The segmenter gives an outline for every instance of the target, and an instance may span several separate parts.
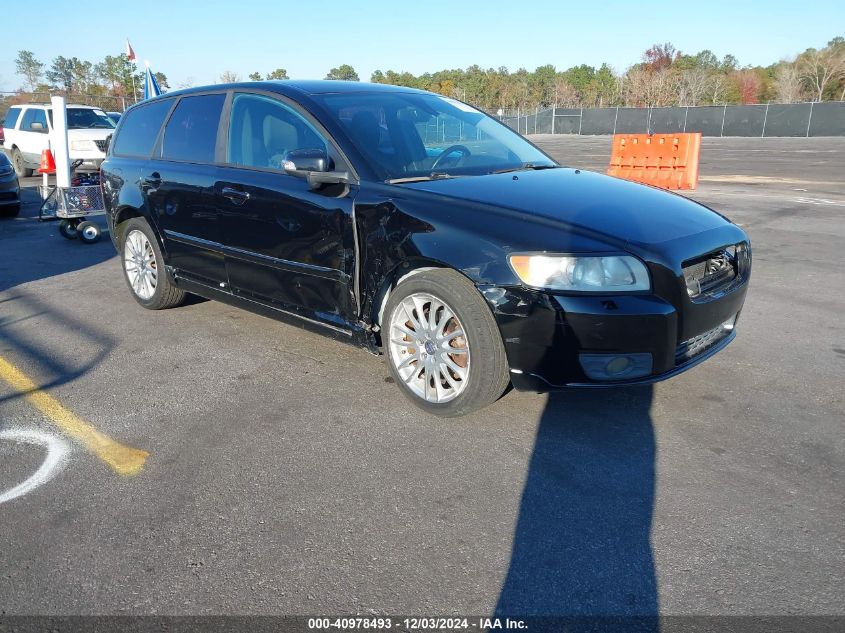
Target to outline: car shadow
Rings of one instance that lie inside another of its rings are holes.
[[[30,282],[94,266],[115,256],[115,250],[111,243],[104,218],[100,216],[90,218],[100,226],[103,232],[99,242],[92,244],[84,244],[77,240],[67,240],[59,235],[57,222],[38,222],[40,199],[36,187],[28,186],[21,189],[22,208],[19,217],[0,219],[0,292]]]
[[[622,389],[573,391],[551,394],[541,418],[529,466],[514,534],[510,564],[496,607],[496,616],[546,616],[567,618],[566,630],[620,630],[657,631],[658,598],[650,535],[655,489],[655,441],[650,412],[653,392],[652,386]],[[562,621],[546,622],[552,630],[561,630]]]

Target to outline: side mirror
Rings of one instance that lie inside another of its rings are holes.
[[[37,132],[44,132],[45,130],[43,123],[39,122],[32,122],[30,125],[30,130]]]
[[[283,166],[286,172],[325,172],[330,171],[330,160],[325,151],[318,149],[298,149],[285,153],[283,160]]]
[[[300,149],[287,152],[284,156],[282,164],[286,174],[306,179],[311,190],[320,189],[323,185],[332,184],[344,184],[349,182],[350,178],[348,172],[332,171],[334,164],[323,149]]]

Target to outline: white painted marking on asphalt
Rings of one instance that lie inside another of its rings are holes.
[[[51,480],[63,467],[70,449],[69,445],[63,439],[40,431],[20,429],[11,429],[0,432],[0,441],[4,440],[43,447],[47,449],[47,454],[43,462],[36,472],[23,482],[12,488],[0,494],[0,504],[25,495]]]
[[[794,199],[795,202],[806,204],[821,205],[845,206],[845,200],[839,200],[823,199],[815,198],[799,197]]]

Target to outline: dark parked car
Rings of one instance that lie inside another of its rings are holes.
[[[172,93],[134,105],[123,115],[102,170],[108,221],[132,295],[144,308],[159,309],[179,305],[187,292],[225,301],[385,354],[390,373],[405,395],[424,409],[443,416],[461,415],[497,400],[511,381],[516,388],[538,390],[650,383],[676,375],[718,352],[733,339],[750,277],[751,255],[747,234],[720,214],[676,194],[563,166],[499,122],[459,101],[414,89],[357,83],[284,81],[221,85]]]
[[[20,198],[20,187],[18,179],[13,166],[9,159],[4,152],[0,151],[0,217],[13,217],[19,214],[21,205]]]

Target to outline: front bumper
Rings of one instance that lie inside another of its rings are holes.
[[[19,180],[13,175],[10,177],[0,177],[0,206],[12,205],[16,205],[20,203],[20,193]]]
[[[679,299],[677,306],[663,298],[650,294],[595,296],[564,296],[518,287],[480,287],[497,321],[507,352],[513,386],[518,389],[541,392],[572,387],[606,387],[647,384],[670,378],[706,360],[728,345],[735,337],[734,323],[742,309],[747,289],[746,282],[716,300],[696,305]],[[585,369],[585,355],[589,358],[635,355],[641,358],[650,355],[650,365],[645,375],[603,379],[590,378]]]
[[[77,171],[89,171],[94,172],[99,171],[101,165],[105,158],[85,158],[82,163],[77,169]],[[71,162],[73,162],[74,158],[71,158]]]

